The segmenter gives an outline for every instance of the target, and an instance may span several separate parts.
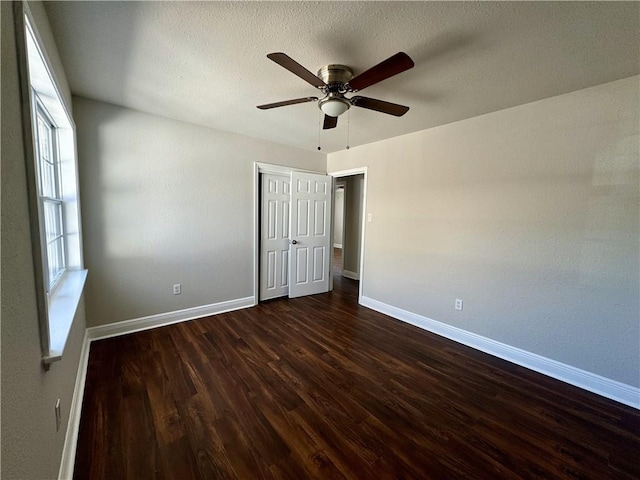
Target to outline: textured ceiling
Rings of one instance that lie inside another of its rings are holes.
[[[255,105],[319,94],[318,90],[265,57],[267,53],[283,51],[313,72],[329,62],[349,65],[357,74],[401,50],[409,54],[417,64],[413,69],[364,90],[362,95],[407,105],[412,109],[401,119],[356,107],[340,118],[337,129],[321,132],[320,142],[325,153],[345,148],[348,123],[351,147],[400,135],[634,75],[640,73],[640,2],[161,2],[46,2],[45,6],[71,88],[75,94],[202,125],[312,150],[318,146],[320,112],[314,102],[261,111]]]

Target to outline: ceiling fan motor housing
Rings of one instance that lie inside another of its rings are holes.
[[[321,68],[316,75],[328,85],[322,88],[326,96],[318,101],[318,107],[328,116],[336,117],[348,110],[351,104],[344,96],[347,90],[344,85],[353,78],[353,72],[348,66],[337,64],[331,64]]]
[[[318,71],[317,76],[323,80],[329,86],[340,86],[346,83],[353,78],[353,71],[348,66],[337,64],[331,64],[323,67]]]

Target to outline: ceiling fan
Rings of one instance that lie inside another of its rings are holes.
[[[324,114],[323,129],[335,128],[337,124],[337,117],[348,110],[352,106],[368,109],[396,116],[402,116],[408,111],[410,107],[362,96],[344,97],[348,93],[354,93],[414,67],[414,62],[405,52],[399,52],[364,72],[354,77],[352,69],[344,65],[332,64],[321,67],[316,76],[283,52],[267,54],[268,58],[301,78],[320,90],[325,95],[321,98],[315,97],[306,97],[262,105],[256,107],[263,110],[295,104],[317,101],[319,107]]]

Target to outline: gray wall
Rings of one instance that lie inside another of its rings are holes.
[[[336,188],[334,202],[334,245],[343,245],[343,238],[344,234],[343,230],[344,226],[344,188]]]
[[[63,359],[53,364],[47,373],[42,368],[38,319],[37,314],[26,185],[25,159],[23,150],[19,90],[13,12],[11,2],[0,2],[1,16],[1,66],[2,74],[1,97],[1,139],[2,161],[1,198],[1,263],[1,314],[2,318],[1,359],[2,392],[1,399],[1,435],[2,479],[46,479],[57,478],[85,326],[85,319],[82,299],[72,328]],[[46,42],[50,58],[57,55],[49,33],[41,5],[35,3],[32,7],[39,30]],[[61,430],[56,433],[54,407],[57,398],[61,399],[63,418]],[[62,70],[53,68],[64,92],[66,83]],[[59,62],[53,62],[54,67],[59,66]]]
[[[360,263],[361,234],[362,218],[362,210],[364,190],[364,174],[359,174],[346,177],[343,179],[346,183],[345,194],[345,220],[343,256],[343,269],[356,275],[359,275]]]
[[[94,326],[253,296],[254,201],[254,161],[326,171],[326,155],[316,152],[311,152],[185,123],[87,99],[74,97],[74,110],[77,124],[85,263],[90,272],[86,295],[88,324]],[[172,286],[175,282],[182,285],[182,295],[172,295]]]
[[[328,155],[329,173],[368,165],[367,208],[374,220],[367,224],[363,292],[366,297],[631,385],[639,387],[640,335],[639,196],[640,126],[639,76],[626,79]],[[453,310],[456,297],[464,300],[463,312]]]

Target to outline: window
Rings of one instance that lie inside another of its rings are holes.
[[[43,362],[46,368],[54,361],[61,359],[78,307],[87,275],[83,265],[78,181],[74,123],[49,63],[46,49],[35,28],[27,2],[20,2],[15,5],[18,10],[16,29],[20,68],[26,75],[21,76],[22,113],[33,254]]]
[[[45,259],[47,285],[46,286],[47,293],[51,293],[61,278],[66,269],[64,225],[63,218],[63,202],[61,190],[61,172],[57,149],[57,128],[46,112],[35,91],[33,94],[35,109],[36,128],[34,128],[35,142],[35,153],[37,161],[38,191],[43,220],[40,228],[43,233],[44,247],[42,251]]]

